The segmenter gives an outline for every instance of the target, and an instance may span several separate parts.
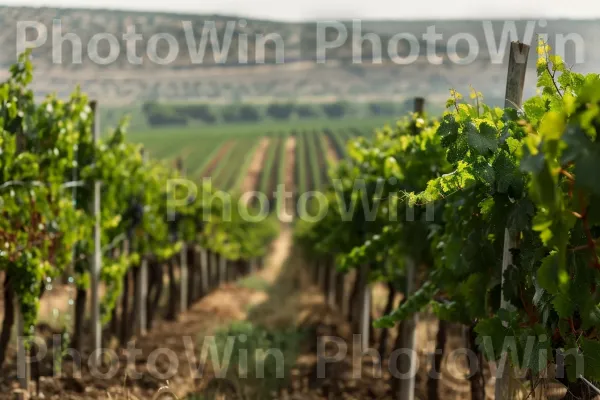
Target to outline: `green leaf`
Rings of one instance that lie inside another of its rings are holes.
[[[374,321],[373,326],[376,328],[380,329],[389,328],[393,328],[395,325],[395,319],[389,316],[384,316],[378,319],[379,320]]]
[[[484,155],[495,152],[498,147],[497,132],[495,128],[486,122],[480,123],[479,129],[473,123],[469,123],[466,127],[465,130],[469,146],[474,149],[477,154]]]
[[[522,199],[513,206],[509,214],[508,219],[508,225],[509,229],[513,232],[521,232],[525,230],[530,224],[531,220],[535,213],[534,204],[528,199]]]
[[[509,193],[515,197],[520,197],[524,187],[524,184],[522,176],[516,164],[505,151],[501,151],[493,164],[496,180],[497,191],[501,193]]]
[[[400,177],[401,173],[400,168],[397,161],[394,157],[388,157],[385,159],[384,168],[384,174],[386,178],[395,177]]]
[[[459,125],[456,121],[453,115],[447,113],[443,118],[437,130],[437,134],[442,138],[453,137],[455,141],[458,134],[459,129]],[[453,140],[448,143],[448,144],[452,144]]]
[[[480,210],[483,216],[486,216],[490,214],[490,213],[494,208],[495,202],[493,197],[489,197],[479,203]]]
[[[489,361],[499,360],[505,339],[509,333],[508,329],[504,325],[502,320],[496,316],[496,317],[480,320],[477,324],[474,329],[478,336],[476,340],[482,352]]]
[[[540,121],[547,109],[546,102],[543,97],[539,96],[535,96],[526,101],[523,105],[523,107],[529,120],[535,125]]]
[[[552,301],[554,308],[560,318],[567,318],[572,316],[575,310],[575,306],[574,302],[570,299],[568,295],[563,293],[559,293]]]
[[[468,152],[469,148],[467,141],[464,136],[465,135],[460,135],[456,141],[449,147],[447,154],[447,158],[448,162],[452,164],[456,164],[460,161],[464,159]]]
[[[583,354],[584,366],[584,371],[583,375],[589,379],[596,381],[600,380],[600,343],[596,340],[592,340],[582,336],[580,343],[580,347]]]
[[[475,177],[486,185],[491,186],[495,183],[495,172],[492,166],[488,162],[484,161],[481,161],[474,164],[472,171]]]
[[[541,265],[537,273],[537,280],[541,287],[552,294],[557,294],[559,286],[558,269],[559,267],[557,253],[552,253],[543,260]]]
[[[600,178],[598,174],[598,168],[600,160],[600,146],[593,144],[584,151],[582,151],[579,157],[575,162],[575,168],[574,170],[576,185],[587,189],[597,196],[600,196]]]

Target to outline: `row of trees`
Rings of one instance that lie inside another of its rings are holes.
[[[312,264],[325,269],[320,280],[332,298],[348,270],[357,269],[357,278],[349,303],[349,317],[368,345],[370,320],[370,283],[378,279],[387,282],[391,292],[402,291],[406,297],[398,310],[388,303],[389,314],[375,323],[376,328],[391,329],[399,322],[397,348],[414,348],[416,315],[427,307],[441,319],[432,369],[439,372],[445,341],[446,322],[463,325],[467,346],[478,356],[471,377],[471,399],[484,399],[483,358],[498,363],[501,374],[496,377],[496,399],[513,399],[519,389],[527,396],[541,382],[547,368],[556,367],[556,378],[568,388],[566,399],[591,399],[596,393],[592,383],[600,381],[600,338],[597,332],[600,322],[600,205],[600,181],[595,174],[600,161],[600,75],[582,75],[569,71],[560,57],[550,54],[548,46],[540,42],[537,65],[539,94],[521,105],[528,46],[515,42],[511,46],[505,108],[486,106],[480,93],[473,91],[469,103],[453,90],[441,122],[429,120],[419,112],[395,126],[378,131],[373,140],[357,139],[348,144],[349,159],[331,172],[339,183],[327,193],[331,211],[324,220],[299,224],[295,235]],[[393,384],[396,398],[406,400],[414,397],[414,380],[408,379]],[[430,400],[439,398],[435,377],[428,384]],[[410,363],[401,369],[409,371]]]
[[[338,119],[350,115],[358,110],[362,116],[394,116],[404,112],[405,104],[399,104],[391,102],[374,102],[366,104],[353,104],[342,101],[337,102],[320,104],[302,104],[290,102],[284,103],[273,103],[268,105],[248,104],[233,104],[220,107],[211,106],[207,104],[191,104],[181,105],[152,102],[145,103],[142,107],[142,111],[149,125],[154,126],[170,126],[185,125],[192,121],[198,121],[206,124],[243,122],[247,123],[260,122],[266,119],[280,121],[289,120],[293,118],[306,119],[323,117],[333,119]]]
[[[77,90],[66,102],[52,96],[36,104],[31,88],[32,66],[27,52],[11,70],[11,77],[0,86],[0,200],[2,217],[0,221],[0,271],[4,277],[4,316],[0,338],[0,366],[4,361],[15,323],[18,335],[28,336],[35,333],[39,302],[45,293],[47,280],[67,283],[67,277],[73,278],[76,289],[74,327],[65,327],[70,334],[71,346],[81,351],[92,351],[101,346],[103,330],[119,334],[123,344],[133,332],[143,333],[155,319],[163,292],[164,274],[169,276],[169,304],[166,318],[173,319],[182,310],[229,274],[247,270],[251,261],[262,258],[276,232],[276,225],[269,219],[255,224],[245,221],[236,202],[230,209],[220,201],[212,201],[216,190],[204,184],[192,195],[181,185],[173,184],[184,172],[148,158],[141,147],[126,140],[125,121],[104,138],[100,140],[96,106]],[[85,325],[92,326],[92,348],[83,348]],[[85,312],[90,302],[92,313],[89,323]],[[104,297],[98,295],[101,284],[106,288]],[[27,387],[27,374],[21,376],[23,387]],[[22,343],[18,350],[24,354],[28,351]],[[114,328],[118,316],[121,328]],[[19,362],[25,363],[25,357],[19,357]]]

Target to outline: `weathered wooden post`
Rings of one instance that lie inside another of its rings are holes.
[[[336,304],[336,294],[337,272],[334,259],[333,258],[329,266],[328,292],[327,299],[328,299],[328,303],[330,307],[335,308]]]
[[[208,259],[208,255],[207,251],[204,247],[200,247],[200,266],[201,272],[200,270],[201,282],[201,291],[203,297],[209,292],[210,288],[209,282]]]
[[[119,299],[121,303],[121,323],[119,335],[119,342],[123,345],[127,342],[131,329],[131,322],[129,318],[130,291],[131,281],[131,268],[128,268],[123,277],[123,291],[122,291]],[[130,238],[128,237],[122,241],[122,253],[125,258],[129,258],[131,251],[131,245]]]
[[[257,261],[256,257],[252,257],[254,258],[251,258],[249,262],[250,262],[249,274],[255,274],[257,271]]]
[[[326,296],[327,292],[326,283],[328,271],[327,268],[327,263],[322,258],[319,262],[319,271],[318,282],[318,286],[321,292]]]
[[[530,46],[519,42],[512,42],[510,46],[508,70],[507,77],[504,108],[512,108],[517,109],[521,107]],[[513,394],[515,390],[512,386],[513,381],[510,364],[505,352],[499,361],[496,378],[495,389],[495,400],[508,400],[513,398]],[[506,227],[504,235],[504,241],[502,265],[502,287],[504,287],[505,272],[512,263],[512,255],[510,250],[517,248],[517,240],[518,232],[511,232]],[[501,302],[501,308],[506,308],[509,304],[504,298],[504,292],[502,289]]]
[[[361,347],[365,352],[369,347],[370,338],[369,336],[370,332],[371,310],[371,289],[369,286],[369,279],[370,265],[366,263],[360,266],[362,270],[357,279],[361,278],[361,298],[362,300],[360,316],[360,323]]]
[[[226,257],[222,254],[220,254],[219,257],[219,284],[225,283],[227,279],[226,275],[227,265],[227,261]]]
[[[398,400],[414,400],[416,368],[416,355],[415,347],[416,325],[418,321],[418,317],[415,313],[414,315],[400,324],[399,329],[399,333],[401,336],[401,349],[407,349],[409,356],[408,361],[405,356],[400,364],[400,370],[402,374],[408,374],[407,378],[401,380],[399,386],[399,391],[397,395]],[[415,291],[416,266],[412,258],[408,257],[405,259],[406,265],[406,291],[405,296],[408,297]]]
[[[183,312],[187,310],[188,306],[188,275],[189,275],[187,255],[187,244],[185,238],[186,237],[182,237],[182,247],[180,253],[180,311]],[[180,157],[178,160],[177,167],[183,179],[185,176],[185,170],[183,165],[183,161]]]
[[[210,263],[211,289],[213,289],[219,286],[220,282],[219,283],[218,268],[218,259],[217,254],[215,251],[211,251],[210,258]]]
[[[90,262],[91,268],[91,316],[93,343],[92,362],[99,366],[101,360],[102,330],[100,314],[100,300],[99,296],[100,274],[102,263],[101,236],[101,182],[97,180],[94,184],[94,191],[92,208],[92,212],[95,220],[93,236],[94,244],[94,252]],[[97,101],[91,101],[90,103],[93,119],[93,126],[92,130],[94,143],[98,143],[100,135],[100,120],[99,107]]]
[[[401,348],[409,350],[409,359],[403,358],[404,362],[401,363],[400,368],[403,374],[409,374],[408,377],[400,381],[397,397],[398,400],[414,400],[416,368],[416,353],[415,349],[416,333],[416,326],[418,322],[418,314],[414,315],[400,324],[399,329],[402,344]],[[408,297],[412,295],[416,289],[416,270],[417,266],[414,260],[410,257],[406,257],[405,261],[406,277],[406,289],[405,296]],[[417,96],[414,101],[414,113],[420,115],[424,115],[425,99]]]
[[[23,316],[20,307],[20,301],[17,297],[15,306],[17,340],[17,367],[19,388],[23,390],[19,394],[26,397],[29,393],[29,389],[31,377],[31,372],[29,354],[27,347],[27,340],[25,336],[25,329]]]
[[[137,319],[136,324],[136,334],[139,336],[144,336],[147,332],[147,308],[148,286],[148,255],[145,251],[141,256],[140,268],[137,275],[136,289],[137,289],[135,294],[137,298],[136,305],[137,305],[136,314]],[[141,152],[144,164],[148,165],[149,155],[143,148]],[[143,234],[146,239],[148,234]],[[141,205],[145,207],[145,204]]]
[[[13,290],[14,306],[14,314],[16,322],[17,346],[17,375],[20,391],[14,393],[17,399],[23,398],[23,399],[29,396],[29,388],[31,376],[29,353],[27,346],[27,341],[25,335],[24,319],[21,310],[21,301]],[[20,153],[25,150],[26,138],[20,130],[16,134],[16,154]],[[4,289],[10,290],[11,285],[6,285]]]

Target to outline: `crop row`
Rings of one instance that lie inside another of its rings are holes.
[[[254,189],[264,193],[272,205],[278,185],[290,180],[290,173],[297,193],[322,189],[329,179],[328,170],[330,162],[339,159],[347,159],[347,142],[357,136],[368,136],[371,132],[357,128],[342,128],[332,129],[327,128],[319,130],[308,130],[268,131],[262,136],[270,138],[266,151],[262,156],[262,167]],[[256,156],[260,137],[256,135],[223,135],[219,137],[200,136],[192,142],[184,136],[174,134],[171,141],[161,137],[150,150],[152,154],[158,155],[167,160],[183,158],[187,172],[187,176],[193,179],[210,178],[216,188],[229,191],[240,189],[247,175],[250,165]],[[286,161],[288,142],[292,137],[296,141],[294,170],[290,171],[289,161]]]

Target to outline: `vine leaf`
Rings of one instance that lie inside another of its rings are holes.
[[[584,364],[585,368],[585,376],[590,377],[595,380],[600,380],[600,342],[586,338],[587,337],[581,337],[581,349],[583,353]]]
[[[467,139],[469,146],[475,150],[479,155],[486,155],[495,152],[498,147],[497,137],[495,128],[486,122],[480,123],[479,130],[476,125],[470,122],[465,129]]]

